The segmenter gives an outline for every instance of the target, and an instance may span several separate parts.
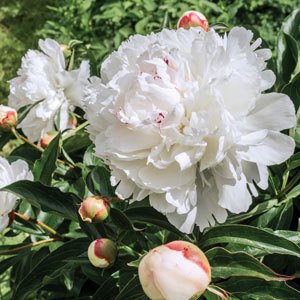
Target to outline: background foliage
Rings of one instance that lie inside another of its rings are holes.
[[[135,33],[146,34],[152,31],[158,31],[164,25],[170,28],[175,28],[179,16],[185,11],[194,9],[203,12],[209,19],[210,23],[223,22],[229,25],[249,25],[254,26],[268,43],[272,50],[276,49],[276,38],[284,18],[299,4],[299,0],[252,0],[248,1],[234,0],[217,0],[213,1],[201,0],[184,0],[180,1],[174,0],[128,0],[124,1],[114,0],[1,0],[0,5],[0,103],[6,101],[8,90],[7,81],[14,77],[19,66],[21,58],[29,48],[37,48],[37,42],[39,38],[52,38],[66,44],[71,40],[76,39],[82,41],[89,51],[89,56],[94,57],[95,61],[99,65],[104,57],[119,46],[122,41]]]
[[[204,250],[212,266],[213,284],[228,291],[231,300],[242,299],[250,300],[300,299],[299,273],[300,267],[299,199],[300,191],[300,121],[289,133],[294,137],[297,144],[296,152],[286,163],[271,168],[269,188],[254,199],[250,212],[231,216],[226,224],[209,229],[202,233],[197,229],[190,235],[184,235],[167,222],[165,218],[149,206],[147,200],[130,205],[125,201],[113,203],[109,219],[103,224],[87,224],[81,221],[77,212],[80,202],[89,192],[106,196],[114,196],[114,190],[109,183],[109,172],[100,160],[93,155],[93,147],[84,130],[78,130],[66,139],[58,135],[43,153],[15,140],[10,133],[0,135],[0,148],[10,161],[21,158],[27,161],[32,169],[35,177],[35,183],[26,181],[18,182],[5,189],[20,195],[18,212],[30,217],[27,222],[18,216],[0,239],[0,300],[21,299],[67,299],[90,300],[105,299],[128,300],[146,300],[138,281],[136,263],[141,254],[158,245],[177,239],[192,241]],[[288,94],[294,102],[299,118],[300,90],[299,58],[300,36],[300,9],[293,11],[298,1],[223,1],[162,1],[141,0],[133,1],[99,1],[93,0],[47,1],[29,0],[2,0],[0,9],[1,89],[1,98],[4,102],[7,95],[7,79],[14,77],[20,62],[20,58],[28,48],[36,48],[38,37],[50,37],[67,44],[71,39],[81,40],[83,44],[77,47],[77,58],[87,56],[99,64],[103,58],[131,34],[138,32],[143,34],[159,30],[164,24],[172,29],[182,11],[193,9],[201,10],[212,22],[224,22],[230,25],[248,24],[254,26],[274,51],[274,61],[269,66],[276,72],[278,80],[274,89]],[[110,238],[118,244],[119,250],[118,260],[112,268],[104,270],[95,268],[89,263],[86,253],[89,243],[100,236]],[[36,223],[37,219],[57,232],[50,232]],[[204,299],[217,300],[216,296],[207,292]],[[67,163],[57,162],[58,157]],[[283,23],[284,17],[289,14],[288,19]]]

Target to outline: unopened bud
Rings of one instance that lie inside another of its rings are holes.
[[[76,128],[77,124],[77,119],[75,115],[76,114],[70,113],[69,114],[69,123],[73,129]]]
[[[208,260],[202,251],[196,246],[188,242],[182,241],[175,241],[164,245],[158,246],[150,251],[147,255],[143,257],[139,265],[139,278],[144,291],[150,299],[163,299],[167,300],[182,299],[197,299],[207,288],[211,280],[211,269]]]
[[[102,222],[108,217],[110,209],[110,207],[108,203],[103,197],[99,196],[91,196],[89,197],[88,197],[82,202],[78,212],[79,212],[80,216],[81,216],[82,220],[90,223],[94,222],[98,222],[98,223]]]
[[[114,264],[115,261],[117,256],[117,249],[116,245],[112,240],[104,238],[101,238],[96,240],[91,243],[88,249],[88,257],[92,265],[99,268],[106,268]]]
[[[56,131],[51,131],[44,134],[44,135],[40,140],[40,144],[42,148],[46,149],[49,145],[52,140],[57,136],[58,132]]]
[[[177,29],[181,27],[185,29],[188,29],[192,27],[201,27],[206,31],[208,31],[209,26],[208,22],[206,18],[202,13],[195,11],[187,11],[182,15],[177,24]]]
[[[3,131],[9,131],[9,130],[17,125],[17,114],[16,110],[10,107],[2,105],[0,105],[0,129]]]
[[[72,52],[72,50],[67,45],[63,44],[60,45],[60,46],[65,58],[67,58],[71,56]]]

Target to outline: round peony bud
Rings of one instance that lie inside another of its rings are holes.
[[[42,148],[46,149],[49,145],[51,141],[55,138],[58,133],[57,131],[50,131],[43,135],[43,136],[40,140],[40,144]]]
[[[75,129],[77,125],[78,122],[77,121],[76,115],[73,113],[69,113],[69,123],[73,129]]]
[[[193,299],[200,296],[207,288],[211,280],[211,271],[209,263],[203,252],[196,246],[188,242],[182,241],[175,241],[165,245],[159,246],[151,250],[147,255],[143,257],[139,265],[139,278],[144,291],[150,299],[161,300],[184,300]]]
[[[17,114],[16,110],[10,107],[2,105],[0,105],[0,129],[4,131],[8,131],[9,130],[17,125]]]
[[[101,238],[96,240],[91,243],[88,249],[88,257],[92,265],[99,268],[106,268],[110,266],[115,262],[117,255],[117,249],[116,245],[112,240],[104,238]]]
[[[80,216],[81,216],[82,220],[90,223],[94,222],[98,222],[98,223],[102,222],[108,217],[110,209],[110,207],[108,203],[103,197],[99,196],[91,196],[89,197],[88,197],[82,202],[78,212],[79,212]]]
[[[200,26],[201,27],[206,31],[208,31],[209,26],[206,18],[202,13],[195,11],[187,11],[182,15],[177,24],[177,29],[181,27],[185,29],[188,29],[192,27],[196,27]]]

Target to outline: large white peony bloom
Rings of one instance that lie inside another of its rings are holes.
[[[22,160],[18,160],[10,164],[6,159],[0,157],[0,188],[2,188],[17,181],[26,179],[29,180],[33,180],[33,176],[26,162]],[[0,232],[7,227],[9,223],[9,214],[13,209],[15,205],[17,197],[13,194],[8,192],[0,191]]]
[[[17,109],[23,106],[36,103],[40,101],[29,113],[19,126],[31,141],[36,141],[47,132],[55,130],[55,119],[59,127],[58,129],[63,130],[72,127],[69,121],[69,113],[73,111],[75,106],[81,107],[81,101],[84,86],[88,83],[89,74],[89,64],[87,60],[82,62],[79,69],[71,71],[66,71],[66,65],[62,47],[55,41],[51,39],[39,40],[39,46],[43,52],[30,49],[22,60],[22,65],[18,72],[18,76],[10,81],[10,86],[9,105]]]
[[[106,159],[112,171],[111,183],[117,185],[116,192],[119,197],[124,199],[131,196],[135,202],[149,196],[150,204],[156,209],[166,215],[169,221],[183,232],[190,233],[196,223],[202,230],[206,227],[226,221],[227,210],[233,213],[246,212],[252,200],[252,195],[258,195],[254,183],[264,190],[268,185],[268,173],[267,166],[284,162],[294,152],[294,140],[279,131],[293,126],[295,122],[295,112],[293,104],[287,96],[279,93],[261,93],[274,85],[275,77],[272,71],[266,69],[265,61],[272,56],[269,49],[257,49],[261,42],[260,38],[251,45],[252,32],[243,28],[233,28],[224,38],[213,31],[205,32],[195,28],[188,30],[164,30],[160,33],[143,36],[137,35],[121,45],[118,51],[111,54],[102,65],[101,80],[95,79],[86,90],[85,102],[90,135],[96,145],[95,150],[97,155]]]

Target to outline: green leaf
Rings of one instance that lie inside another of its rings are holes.
[[[120,210],[116,208],[111,208],[110,211],[110,217],[112,221],[115,225],[121,229],[126,230],[134,230],[133,226],[127,216]]]
[[[14,293],[14,298],[19,300],[26,299],[27,295],[33,291],[41,288],[44,284],[44,278],[50,277],[52,273],[56,273],[59,269],[64,268],[65,264],[65,259],[76,258],[85,251],[88,247],[90,241],[87,239],[82,239],[82,238],[67,242],[59,248],[51,253],[43,259],[36,265],[32,269],[27,275],[18,285]]]
[[[277,68],[279,77],[284,83],[288,83],[290,81],[292,74],[294,71],[297,65],[298,59],[298,48],[296,40],[293,37],[286,33],[282,31],[279,35],[278,42],[278,49]]]
[[[295,106],[295,108],[297,111],[300,105],[300,73],[299,73],[286,85],[285,85],[281,91],[283,93],[289,96],[293,102]]]
[[[115,299],[114,297],[117,295],[118,291],[116,285],[117,281],[116,279],[112,277],[108,277],[102,284],[93,296],[92,300],[107,299]],[[98,276],[100,277],[99,274]]]
[[[60,151],[61,145],[61,134],[57,134],[57,136],[51,141],[49,145],[42,154],[40,159],[36,161],[34,165],[33,172],[35,180],[39,181],[44,184],[50,186],[51,184],[53,174],[57,166],[56,162]]]
[[[278,38],[278,55],[277,62],[278,74],[283,82],[288,83],[297,65],[298,59],[298,50],[299,50],[297,45],[300,41],[300,8],[292,12],[285,20],[282,25],[281,31]]]
[[[274,230],[281,229],[288,229],[291,223],[293,215],[293,201],[288,201],[284,202],[281,202],[279,206],[277,208],[276,206],[271,208],[267,211],[258,217],[253,220],[250,224],[250,225],[262,228],[266,227],[271,228]]]
[[[90,144],[91,146],[91,141],[88,134],[85,130],[84,128],[81,130],[80,130],[77,132],[72,136],[65,140],[64,139],[63,146],[64,150],[69,154],[71,154],[83,149],[86,149]]]
[[[284,281],[289,280],[294,278],[288,276],[282,275],[276,273],[268,267],[263,264],[257,259],[251,256],[244,252],[230,252],[222,248],[218,247],[210,250],[205,253],[210,263],[212,270],[212,278],[224,278],[244,276],[260,278],[269,281]]]
[[[144,293],[141,286],[137,275],[134,275],[132,279],[127,283],[114,300],[122,300],[124,299],[129,300],[146,300],[148,299],[146,295]]]
[[[16,255],[5,259],[0,262],[0,274],[2,274],[6,271],[12,266],[18,263],[23,257],[22,253],[21,255]]]
[[[41,157],[41,152],[31,146],[32,145],[24,144],[20,145],[20,146],[13,150],[8,159],[10,160],[8,161],[14,161],[18,159],[20,159],[24,160],[31,166],[33,166],[35,161]]]
[[[296,9],[287,17],[283,23],[282,28],[282,30],[290,35],[298,42],[300,42],[300,9]]]
[[[297,168],[300,166],[300,152],[295,153],[289,160],[288,167],[288,169],[289,171]],[[300,94],[299,95],[300,97]]]
[[[10,132],[0,132],[0,150],[2,150],[2,149],[7,143],[9,141],[13,138],[14,135]]]
[[[139,207],[135,208],[130,208],[128,209],[124,212],[130,220],[134,222],[135,221],[147,224],[149,223],[150,224],[155,225],[168,230],[175,233],[179,236],[184,236],[184,234],[182,233],[169,223],[165,216],[164,216],[155,210],[151,207]]]
[[[114,195],[114,191],[110,183],[110,172],[103,166],[97,166],[87,175],[86,180],[87,185],[90,191],[95,195],[108,196],[112,196]]]
[[[23,198],[24,198],[34,206],[46,212],[51,212],[72,220],[78,220],[77,216],[77,209],[76,204],[80,203],[80,199],[77,198],[74,194],[61,192],[58,188],[50,187],[46,186],[39,182],[33,182],[24,180],[13,183],[1,189],[3,190],[11,192]]]
[[[273,233],[279,236],[281,236],[291,241],[299,246],[300,246],[300,232],[298,231],[281,230],[277,230]]]
[[[296,115],[296,117],[297,121],[294,127],[295,128],[290,129],[290,137],[291,135],[294,139],[298,148],[300,147],[300,109],[299,107]]]
[[[292,199],[298,197],[300,194],[300,184],[297,185],[288,193],[286,197],[289,199]]]
[[[104,165],[102,160],[98,157],[95,154],[94,149],[94,145],[90,145],[87,149],[84,154],[83,163],[87,166],[99,166]]]
[[[238,222],[244,221],[257,215],[259,215],[265,212],[270,210],[273,207],[278,205],[278,200],[276,199],[270,199],[272,200],[265,201],[261,203],[260,203],[252,209],[249,212],[236,215],[233,215],[228,218],[228,222],[231,223],[240,223]]]
[[[239,299],[248,300],[292,300],[300,299],[300,293],[296,290],[289,286],[283,282],[270,282],[259,279],[242,277],[240,278],[232,278],[225,282],[217,285],[223,288],[233,296]]]
[[[300,258],[300,247],[295,244],[287,239],[278,236],[271,231],[269,231],[245,225],[222,225],[210,229],[204,234],[202,238],[199,242],[202,248],[206,248],[213,245],[219,244],[230,243],[243,245],[248,246],[255,248],[261,249],[270,254],[275,253],[295,256]]]

